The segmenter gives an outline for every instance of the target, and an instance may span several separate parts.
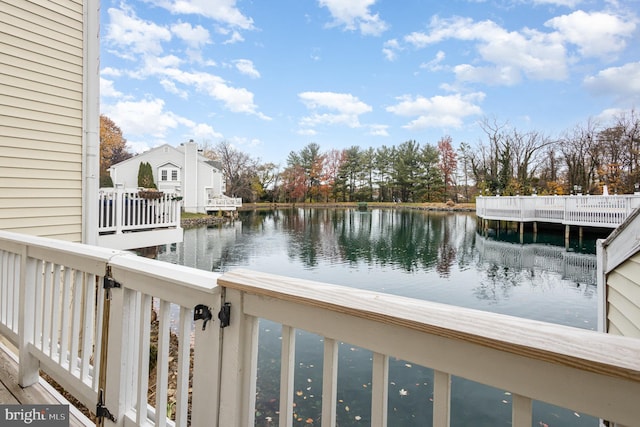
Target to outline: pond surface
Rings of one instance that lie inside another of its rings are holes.
[[[566,248],[561,234],[525,235],[521,245],[519,235],[513,232],[478,234],[474,214],[430,212],[410,210],[289,209],[272,211],[242,212],[238,221],[222,225],[185,230],[184,243],[160,247],[158,259],[211,271],[222,272],[239,267],[271,273],[377,291],[595,330],[597,323],[595,238],[573,242]],[[433,371],[401,360],[390,362],[389,426],[431,426]],[[340,427],[370,425],[371,353],[343,342],[340,348],[337,422]],[[510,426],[511,396],[508,392],[487,387],[459,378],[453,378],[451,426]],[[322,366],[322,337],[299,331],[296,344],[296,425],[320,425]],[[263,320],[260,329],[259,377],[256,426],[277,425],[280,342],[280,326]],[[534,426],[598,426],[594,418],[534,401]]]

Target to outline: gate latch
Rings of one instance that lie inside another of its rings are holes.
[[[220,312],[218,313],[218,317],[220,321],[220,328],[224,328],[228,326],[229,326],[230,322],[231,308],[231,304],[227,302],[222,306]]]
[[[202,330],[205,331],[207,322],[212,319],[212,315],[211,311],[209,307],[203,304],[199,304],[194,307],[194,321],[203,320]]]
[[[104,390],[100,388],[98,396],[98,402],[96,408],[96,418],[106,418],[115,423],[116,419],[114,415],[110,413],[109,409],[105,406],[104,401]]]

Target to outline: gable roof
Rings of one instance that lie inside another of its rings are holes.
[[[183,155],[183,153],[178,150],[174,147],[169,144],[164,144],[159,146],[158,146],[151,149],[135,155],[132,157],[121,162],[112,165],[109,169],[111,169],[111,167],[124,165],[125,164],[136,161],[143,157],[147,156],[147,155],[160,150],[166,147],[173,151],[177,154]]]

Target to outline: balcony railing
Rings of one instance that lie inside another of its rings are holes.
[[[339,342],[345,342],[373,351],[371,426],[387,426],[389,358],[397,358],[434,369],[433,426],[448,426],[451,415],[451,376],[458,376],[512,392],[512,426],[532,426],[532,400],[539,400],[626,425],[636,425],[640,417],[640,340],[373,292],[241,270],[222,275],[142,258],[129,253],[0,231],[0,332],[20,350],[20,383],[25,387],[37,380],[39,367],[90,409],[96,407],[100,390],[104,390],[104,406],[114,419],[104,425],[135,426],[151,425],[204,426],[254,426],[256,390],[259,318],[282,324],[279,414],[281,426],[292,425],[296,329],[321,335],[324,345],[322,392],[322,426],[336,425]],[[151,348],[158,352],[151,398],[148,391]],[[175,406],[168,403],[168,375],[176,375]],[[178,332],[178,357],[169,356],[171,329]],[[229,307],[229,325],[223,328],[218,313],[224,314]],[[158,331],[151,334],[152,310],[155,306]],[[170,359],[177,359],[177,366],[169,371]],[[175,421],[168,420],[168,412],[175,414]],[[197,319],[192,332],[194,308]]]
[[[157,197],[150,197],[155,193],[149,192],[144,197],[138,189],[108,188],[101,188],[99,194],[99,208],[98,229],[99,233],[105,233],[112,232],[119,233],[144,229],[166,227],[175,227],[180,225],[180,200],[170,193],[157,192]]]
[[[532,222],[536,221],[569,225],[614,228],[621,224],[630,214],[635,209],[640,207],[640,195],[596,196],[537,196],[477,197],[476,202],[476,213],[480,218],[492,220],[502,220],[524,222]]]
[[[100,246],[122,249],[131,249],[162,244],[182,242],[181,215],[181,201],[175,194],[166,192],[141,192],[137,189],[109,188],[102,188],[99,192],[98,225],[98,242]]]
[[[205,209],[208,211],[222,211],[235,210],[240,207],[242,207],[242,198],[235,198],[222,195],[214,195],[208,192],[207,199]]]

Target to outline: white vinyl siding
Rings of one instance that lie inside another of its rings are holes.
[[[81,242],[82,236],[83,49],[83,2],[76,0],[0,0],[0,117],[0,229]]]
[[[640,254],[636,254],[608,274],[607,281],[607,310],[608,332],[633,337],[640,338]]]

